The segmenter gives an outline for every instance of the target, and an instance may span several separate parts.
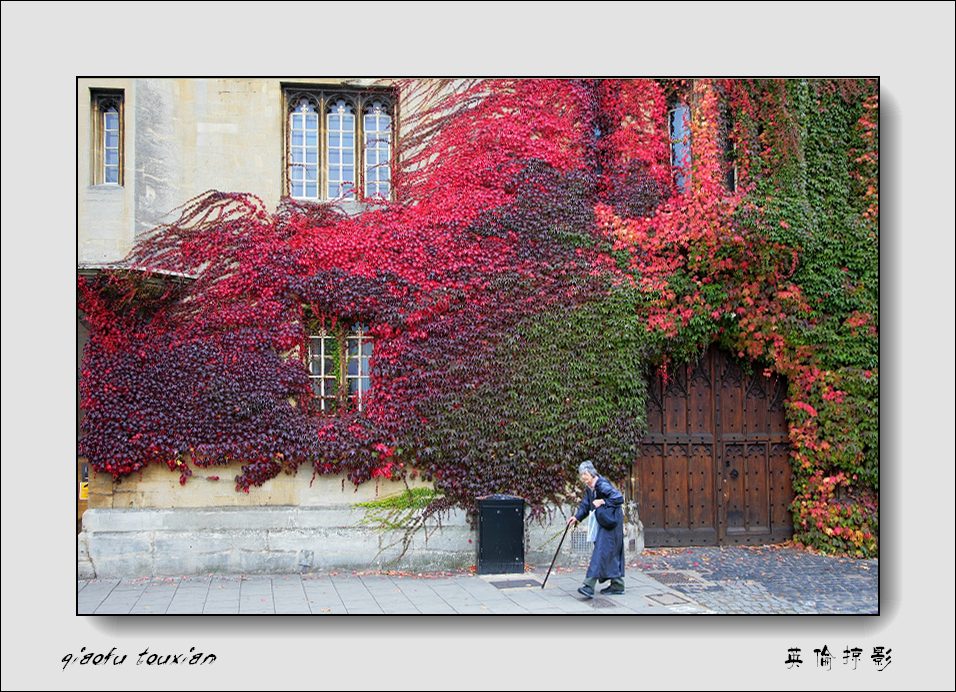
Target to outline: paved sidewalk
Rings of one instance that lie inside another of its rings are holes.
[[[78,614],[632,614],[716,613],[723,614],[875,614],[879,612],[878,560],[857,560],[816,555],[785,545],[648,549],[626,566],[626,594],[585,599],[576,593],[587,567],[557,567],[541,590],[547,566],[540,566],[527,573],[477,576],[466,572],[430,574],[338,571],[297,574],[167,577],[78,580]]]
[[[262,575],[134,578],[78,580],[78,614],[510,614],[659,614],[712,612],[676,591],[637,571],[626,576],[626,594],[619,596],[600,596],[587,600],[576,593],[583,574],[582,570],[551,574],[544,589],[540,586],[547,568],[540,571],[507,575],[406,575],[338,572],[295,575]]]

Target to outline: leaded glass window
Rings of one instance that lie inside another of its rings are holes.
[[[296,199],[321,201],[325,200],[390,199],[392,192],[392,164],[395,121],[391,96],[384,89],[364,91],[335,88],[326,89],[304,86],[300,88],[286,87],[285,94],[288,114],[286,138],[286,178],[284,184],[285,193]]]
[[[364,114],[365,160],[364,168],[365,172],[365,196],[370,197],[378,197],[387,199],[390,195],[391,167],[391,136],[392,126],[391,117],[380,99],[369,104]]]

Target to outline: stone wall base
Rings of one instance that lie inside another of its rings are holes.
[[[392,569],[424,571],[465,569],[477,563],[477,531],[470,526],[463,512],[455,512],[417,532],[403,554],[403,531],[383,531],[361,524],[365,514],[361,508],[336,507],[254,507],[151,509],[88,509],[83,516],[83,529],[78,538],[78,578],[193,575],[204,574],[295,573],[334,569]],[[563,533],[566,513],[555,512],[553,520],[543,525],[534,520],[525,521],[525,561],[534,565],[549,565]],[[569,531],[556,565],[568,566],[586,564],[592,546],[583,541],[583,528]],[[643,531],[639,524],[628,524],[625,537],[626,558],[635,555],[643,545]]]

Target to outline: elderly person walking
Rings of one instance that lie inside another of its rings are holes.
[[[580,523],[593,510],[592,522],[596,522],[596,535],[593,527],[589,534],[589,541],[593,537],[594,547],[584,583],[577,591],[588,598],[593,598],[595,585],[599,581],[610,580],[610,585],[602,589],[601,594],[624,594],[623,515],[624,495],[606,479],[600,476],[591,461],[584,461],[578,467],[579,477],[585,488],[585,494],[576,511],[567,521],[568,525]]]

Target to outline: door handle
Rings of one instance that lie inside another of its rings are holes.
[[[733,469],[730,474],[731,479],[732,479],[736,480],[739,476],[739,472],[737,469]]]

